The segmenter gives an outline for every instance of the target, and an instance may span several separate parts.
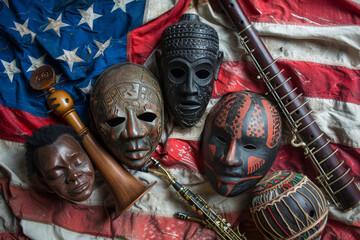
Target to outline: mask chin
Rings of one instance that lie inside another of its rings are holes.
[[[184,114],[179,111],[175,111],[174,115],[175,117],[175,118],[180,125],[186,127],[191,127],[197,124],[201,118],[205,110],[206,109],[201,106],[201,108],[195,113],[191,116],[184,116]]]

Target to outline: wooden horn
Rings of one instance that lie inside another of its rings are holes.
[[[55,79],[55,73],[53,68],[49,65],[44,65],[34,71],[30,78],[30,83],[31,87],[37,90],[48,90],[49,94],[47,98],[47,102],[50,108],[55,111],[56,114],[75,129],[76,133],[81,137],[83,146],[94,164],[99,170],[109,187],[114,198],[116,210],[114,220],[118,217],[151,189],[156,184],[156,180],[150,187],[146,185],[137,179],[126,170],[115,160],[113,156],[108,153],[96,139],[80,119],[73,106],[74,106],[73,100],[69,94],[63,90],[56,90],[53,86]]]

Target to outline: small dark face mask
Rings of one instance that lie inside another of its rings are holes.
[[[217,64],[208,59],[199,59],[192,62],[189,61],[185,58],[176,58],[164,61],[164,84],[163,84],[165,96],[168,101],[167,103],[175,117],[181,125],[188,126],[192,126],[197,123],[205,111],[209,101],[210,100],[213,87],[214,75],[214,65]]]
[[[87,154],[80,144],[70,135],[65,134],[59,137],[56,141],[49,145],[43,146],[37,149],[34,154],[34,158],[35,164],[41,174],[42,178],[52,191],[53,191],[61,197],[65,199],[78,202],[85,200],[91,196],[93,188],[95,176],[94,170],[91,162]]]
[[[281,120],[277,110],[269,101],[260,95],[253,93],[244,91],[229,94],[220,99],[210,112],[206,121],[201,142],[202,157],[204,161],[205,172],[215,190],[222,195],[227,196],[235,196],[240,194],[251,188],[268,172],[274,161],[278,153],[281,143],[282,128],[281,127]]]
[[[168,108],[179,124],[185,127],[189,127],[193,126],[198,122],[205,111],[211,96],[214,81],[217,77],[222,61],[222,53],[219,49],[217,32],[211,27],[201,22],[198,16],[194,14],[184,14],[178,22],[165,29],[162,35],[161,48],[157,53],[161,68],[162,76],[162,85]]]
[[[92,112],[96,128],[103,141],[108,148],[119,161],[126,166],[132,169],[139,169],[144,166],[155,150],[159,143],[161,137],[163,126],[163,103],[159,85],[147,69],[142,66],[134,64],[127,63],[116,65],[98,78],[105,80],[96,84],[94,91],[99,91],[91,100]]]

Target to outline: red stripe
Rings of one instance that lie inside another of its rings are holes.
[[[3,240],[29,240],[31,239],[27,237],[22,233],[0,233],[0,239]]]
[[[76,204],[70,202],[59,198],[52,194],[36,192],[32,190],[9,186],[5,180],[0,178],[0,185],[4,191],[8,192],[5,197],[14,213],[20,219],[46,224],[54,224],[68,230],[79,233],[105,237],[123,236],[130,239],[171,239],[171,235],[178,239],[215,239],[215,233],[196,223],[185,221],[171,217],[156,216],[157,212],[153,215],[149,215],[141,213],[136,213],[128,211],[115,220],[111,220],[114,214],[113,210],[99,206],[87,206]],[[239,213],[229,213],[225,215],[229,223],[235,222]],[[195,212],[192,214],[189,206],[189,212],[194,216],[198,217]],[[174,199],[176,199],[176,194],[174,191]]]
[[[168,168],[175,168],[184,169],[204,174],[203,169],[203,161],[201,157],[200,146],[200,142],[194,141],[186,141],[179,139],[168,139],[168,142],[162,150],[157,152],[154,156],[162,161],[162,164]],[[288,144],[283,144],[280,149],[276,159],[269,173],[278,170],[289,170],[307,175],[313,182],[317,184],[316,178],[318,173],[314,165],[310,159],[304,157],[303,150],[302,148],[296,148]],[[338,156],[341,161],[344,160],[346,168],[350,167],[353,175],[360,181],[360,166],[357,164],[360,153],[360,148],[353,148],[341,145],[332,144],[333,148],[338,148]],[[188,145],[191,147],[188,154],[192,159],[192,163],[188,162],[184,163],[183,159],[174,146],[177,145]],[[174,151],[170,151],[170,149],[174,149]]]
[[[167,141],[163,148],[158,148],[153,156],[158,159],[161,159],[162,163],[165,167],[172,168],[179,168],[188,170],[194,172],[198,172],[202,167],[202,161],[199,150],[199,141],[191,141],[179,139],[171,138],[167,140]]]
[[[111,209],[100,206],[86,206],[69,202],[60,198],[55,195],[17,187],[8,184],[8,181],[0,178],[0,187],[5,199],[17,218],[47,224],[54,224],[71,231],[79,233],[105,237],[122,236],[132,239],[146,239],[153,235],[156,239],[169,239],[173,236],[177,239],[207,239],[215,237],[215,233],[196,223],[176,219],[172,217],[166,217],[158,216],[159,212],[150,215],[128,211],[115,221],[111,220],[113,213]],[[239,223],[241,233],[245,233],[248,239],[261,239],[261,236],[250,216],[248,211],[240,213],[236,212],[230,212],[222,215],[235,227]],[[345,225],[335,221],[330,221],[326,226],[324,239],[332,239],[335,230],[336,236],[347,236],[343,239],[355,239],[359,233],[358,226],[354,224]],[[289,158],[283,154],[276,160],[275,167],[279,167],[279,162],[286,163],[286,168],[289,169],[289,164],[295,166],[304,166],[308,165],[307,163],[299,164],[299,161],[295,162],[293,156],[298,159],[301,155],[292,149],[288,147],[287,153]],[[189,214],[196,217],[200,217],[195,213],[192,213],[189,207]],[[185,204],[180,201],[179,208]],[[174,201],[176,199],[174,191]]]
[[[320,23],[322,27],[326,26],[343,25],[360,25],[360,5],[350,0],[319,0],[315,1],[311,0],[305,0],[301,1],[295,0],[281,0],[267,1],[263,0],[253,1],[247,0],[240,2],[245,12],[251,21],[258,22],[288,24],[318,26]],[[135,63],[143,64],[152,51],[159,42],[162,31],[168,26],[178,21],[179,18],[185,11],[191,0],[179,1],[176,6],[156,19],[130,32],[128,36],[128,60]],[[218,12],[223,12],[215,1],[211,7]]]
[[[180,1],[170,10],[159,17],[140,27],[133,30],[128,34],[127,47],[127,57],[129,61],[134,63],[143,64],[156,46],[161,38],[161,34],[165,28],[174,23],[178,21],[180,17],[185,11],[191,0],[186,0],[184,1]]]
[[[0,123],[0,139],[17,142],[25,142],[24,135],[31,135],[32,132],[40,127],[52,124],[60,123],[60,119],[50,117],[46,118],[37,117],[27,112],[19,110],[13,108],[5,107],[0,104],[0,114],[1,118]]]
[[[297,93],[304,93],[304,96],[315,98],[331,99],[353,103],[360,105],[360,75],[358,70],[353,70],[345,67],[324,65],[310,62],[304,62],[284,60],[280,60],[277,62],[280,69],[284,69],[284,75],[286,78],[291,77],[290,81],[293,87],[298,87]],[[258,74],[251,62],[224,62],[220,71],[218,79],[215,83],[212,98],[217,98],[227,93],[242,90],[248,90],[262,94],[265,93],[265,85],[263,81],[256,78]]]
[[[302,25],[319,26],[320,23],[321,26],[348,25],[360,25],[360,4],[355,1],[349,0],[304,0],[300,1],[296,0],[274,0],[270,1],[264,0],[244,0],[239,2],[250,20],[256,22]]]
[[[303,148],[294,148],[289,144],[281,146],[279,153],[274,163],[269,172],[269,173],[278,170],[290,170],[295,172],[304,174],[317,185],[319,186],[319,182],[315,179],[320,175],[316,169],[315,166],[309,158],[305,158],[303,152]],[[337,148],[339,150],[337,154],[340,160],[344,160],[344,166],[351,169],[350,175],[355,176],[355,181],[360,181],[360,166],[358,163],[358,157],[360,154],[360,148],[351,148],[339,145],[332,144],[333,148]]]
[[[331,219],[328,219],[328,221],[324,231],[322,233],[322,240],[347,239],[345,240],[359,240],[360,238],[360,222],[354,223],[352,227],[348,224],[341,223],[340,221],[336,221]]]
[[[294,87],[298,87],[297,93],[303,92],[306,97],[331,99],[348,102],[360,105],[360,76],[359,71],[343,67],[332,66],[307,62],[298,62],[286,60],[278,60],[278,66],[285,69],[284,73],[286,77],[292,77],[291,82]],[[218,80],[215,83],[212,98],[218,98],[227,93],[242,90],[248,90],[262,94],[265,93],[265,86],[262,80],[256,80],[257,73],[251,62],[224,62],[221,69]],[[44,118],[35,116],[29,113],[12,108],[4,107],[0,103],[0,114],[2,118],[0,122],[0,139],[18,142],[25,142],[24,135],[29,135],[33,131],[42,126],[53,124],[60,123],[60,119],[53,117]]]

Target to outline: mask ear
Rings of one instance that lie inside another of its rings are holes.
[[[214,74],[214,80],[217,81],[219,72],[221,67],[221,65],[223,61],[223,53],[224,52],[220,51],[219,50],[218,55],[216,62],[216,68]]]
[[[163,54],[162,53],[161,49],[157,49],[155,52],[156,63],[159,70],[161,67],[161,61],[160,61]]]
[[[162,81],[162,74],[160,73],[163,73],[161,63],[161,58],[163,54],[162,53],[161,49],[157,49],[155,52],[156,66],[155,71],[156,69],[156,74],[154,71],[154,75],[161,81]]]

